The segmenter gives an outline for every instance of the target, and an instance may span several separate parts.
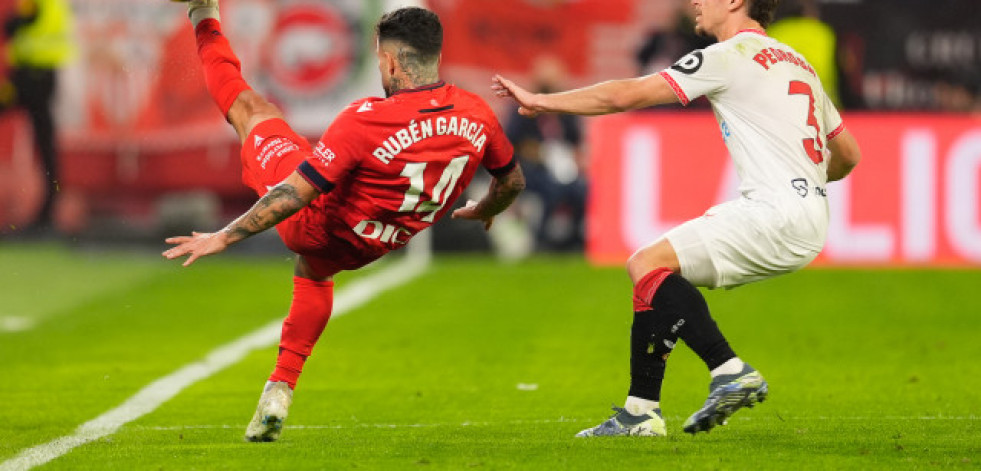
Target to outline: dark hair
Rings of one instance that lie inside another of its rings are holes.
[[[379,41],[394,40],[399,41],[416,50],[424,60],[435,60],[441,52],[443,37],[443,30],[438,16],[433,12],[423,8],[413,7],[405,7],[386,13],[381,17],[376,26],[376,31]]]
[[[773,20],[775,12],[780,1],[781,0],[749,0],[749,16],[760,24],[764,28],[768,27]]]

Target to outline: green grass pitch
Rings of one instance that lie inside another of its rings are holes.
[[[592,268],[579,257],[539,257],[511,265],[480,257],[442,257],[421,276],[332,321],[304,371],[281,442],[260,444],[242,442],[243,432],[274,359],[275,347],[265,348],[185,390],[155,410],[102,439],[75,448],[39,469],[152,470],[330,469],[978,469],[981,465],[981,311],[978,300],[981,270],[904,270],[812,269],[730,291],[705,291],[714,315],[739,355],[764,373],[772,391],[766,403],[735,415],[725,427],[694,437],[681,432],[682,421],[706,398],[708,373],[688,347],[678,347],[670,361],[661,402],[670,435],[664,438],[576,439],[573,434],[608,417],[610,404],[622,405],[627,386],[628,338],[631,318],[630,287],[622,268]],[[117,406],[149,383],[286,314],[293,266],[286,257],[244,258],[229,254],[206,259],[187,270],[150,254],[75,252],[55,246],[0,246],[0,465],[25,449],[72,433],[79,425]],[[337,290],[360,274],[339,276]]]

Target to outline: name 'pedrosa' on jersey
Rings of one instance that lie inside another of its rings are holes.
[[[805,60],[790,52],[777,48],[770,47],[761,49],[752,59],[762,66],[765,70],[769,70],[770,66],[780,62],[785,62],[793,64],[805,70],[813,76],[816,76],[816,72]]]
[[[449,116],[441,116],[427,119],[418,122],[414,120],[406,127],[400,129],[387,138],[380,146],[374,149],[373,155],[387,165],[397,155],[419,141],[435,136],[457,135],[464,138],[471,142],[477,152],[481,152],[487,138],[484,132],[484,124],[472,121],[465,117]]]

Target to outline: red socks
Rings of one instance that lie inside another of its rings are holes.
[[[227,38],[221,33],[220,22],[210,18],[201,21],[196,28],[195,32],[199,56],[202,62],[206,84],[210,93],[222,112],[226,116],[233,103],[240,93],[251,89],[242,76],[240,62],[232,50]]]
[[[635,312],[650,310],[652,308],[651,304],[655,293],[667,276],[673,272],[667,268],[657,268],[646,274],[634,287],[633,306]]]
[[[313,348],[327,324],[331,314],[333,299],[333,281],[320,282],[300,277],[294,277],[293,299],[289,314],[283,324],[279,353],[275,369],[268,381],[286,381],[294,389],[306,358],[311,354]]]

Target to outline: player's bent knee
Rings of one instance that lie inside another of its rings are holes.
[[[296,263],[294,269],[294,274],[295,276],[316,281],[329,281],[333,279],[333,275],[321,267],[322,264],[305,256],[297,254],[296,259]]]
[[[634,282],[640,279],[652,270],[659,268],[667,268],[675,272],[680,272],[680,264],[676,255],[670,244],[663,240],[659,242],[639,249],[630,256],[627,261],[626,266],[628,274]]]
[[[229,110],[227,118],[236,130],[239,135],[240,139],[244,140],[251,131],[259,124],[270,119],[283,119],[284,115],[280,109],[252,90],[248,90],[241,93],[236,99]]]

